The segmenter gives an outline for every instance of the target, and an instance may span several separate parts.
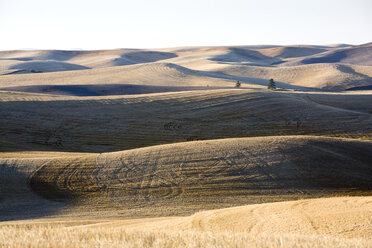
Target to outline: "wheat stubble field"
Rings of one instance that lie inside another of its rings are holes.
[[[0,247],[372,247],[372,46],[370,42],[366,45],[201,47],[191,47],[148,50],[131,49],[92,51],[1,51],[0,57]],[[269,78],[275,78],[278,90],[268,90],[266,86]],[[241,81],[241,87],[234,88],[237,81]]]

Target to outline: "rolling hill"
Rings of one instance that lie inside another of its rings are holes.
[[[0,51],[0,76],[0,85],[14,86],[28,84],[34,80],[47,81],[53,85],[57,82],[82,84],[93,83],[148,84],[148,75],[152,74],[156,77],[152,80],[165,85],[170,84],[169,80],[175,75],[171,72],[167,73],[165,67],[169,66],[188,76],[200,77],[197,83],[193,79],[193,84],[214,86],[210,79],[217,80],[242,81],[249,84],[258,85],[266,85],[268,78],[274,78],[282,88],[305,90],[294,86],[300,86],[331,91],[340,91],[356,87],[371,86],[372,63],[371,43],[356,46],[344,45],[314,46],[306,45],[284,46],[246,46],[224,47],[194,47],[159,49],[150,50],[132,49],[101,50],[93,51],[60,51],[56,50],[22,51]],[[74,70],[85,70],[81,72],[70,72],[54,74],[47,72],[69,71]],[[136,64],[142,64],[147,68],[145,73],[142,67],[130,67]],[[26,76],[12,75],[20,73],[39,74]],[[180,81],[177,86],[185,85]],[[48,75],[40,75],[41,71]],[[103,67],[108,69],[95,70]],[[165,78],[160,80],[159,76]]]
[[[289,62],[281,65],[287,66],[292,65],[306,64],[323,63],[340,63],[360,65],[366,65],[371,66],[372,64],[371,57],[372,59],[372,43],[368,43],[362,45],[344,48],[340,48],[332,51],[328,51],[323,53],[311,56],[301,59]]]
[[[284,59],[291,58],[302,57],[316,54],[321,53],[327,51],[327,49],[323,48],[316,47],[302,46],[282,46],[284,47],[279,47],[262,49],[256,50],[263,54],[267,56]]]
[[[372,67],[368,66],[363,66],[340,64],[323,63],[319,64],[314,64],[285,67],[271,67],[249,66],[240,65],[220,67],[211,70],[217,73],[221,73],[227,75],[250,78],[260,78],[262,79],[273,78],[277,81],[282,82],[287,82],[288,84],[311,88],[316,88],[328,91],[341,91],[350,88],[365,85],[372,85]],[[281,86],[285,88],[289,87]]]
[[[40,50],[34,51],[0,51],[0,246],[11,247],[123,247],[300,247],[371,247],[372,143],[372,100],[370,88],[372,84],[371,43],[363,45],[302,45],[280,46],[276,45],[162,48],[158,49],[126,49],[83,51]],[[269,78],[275,79],[277,90],[266,89]],[[242,87],[236,87],[238,80]]]
[[[88,211],[101,217],[136,216],[151,216],[187,213],[192,213],[199,209],[217,208],[277,200],[349,194],[359,195],[370,194],[372,187],[370,179],[372,175],[370,164],[372,143],[368,141],[308,136],[278,136],[274,137],[222,139],[171,144],[110,153],[92,154],[77,154],[48,152],[18,153],[3,153],[0,158],[3,165],[1,190],[2,194],[2,219],[20,215],[24,206],[28,208],[26,215],[74,215]],[[44,204],[30,205],[29,201]],[[69,207],[74,211],[65,211],[65,207]]]
[[[50,97],[38,95],[12,95],[0,102],[0,118],[7,121],[0,121],[0,132],[2,136],[0,147],[2,151],[19,150],[44,150],[86,152],[107,152],[176,142],[234,137],[248,137],[282,135],[322,135],[371,139],[372,130],[370,110],[372,103],[369,96],[341,94],[331,98],[329,102],[316,99],[326,99],[320,94],[303,94],[288,92],[274,92],[263,90],[222,89],[218,90],[200,90],[183,92],[120,96],[86,97]],[[344,102],[350,103],[343,109]],[[349,106],[355,101],[354,107]],[[340,102],[340,107],[334,107]],[[362,101],[364,105],[357,105]]]

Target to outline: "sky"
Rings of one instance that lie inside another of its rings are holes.
[[[282,45],[299,44],[333,44],[337,43],[358,44],[372,42],[372,0],[364,0],[228,0],[130,0],[0,0],[0,50],[27,49],[87,49],[144,48],[156,48],[190,46],[246,45],[269,44]]]

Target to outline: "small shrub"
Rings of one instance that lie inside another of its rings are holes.
[[[273,79],[270,79],[268,82],[268,89],[273,90],[277,89],[276,88],[276,85]]]

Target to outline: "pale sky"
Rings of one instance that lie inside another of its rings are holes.
[[[372,42],[372,0],[256,0],[213,0],[135,0],[131,1],[121,0],[0,0],[0,50],[21,49],[103,49],[126,48],[155,48],[185,46],[251,45],[260,44],[275,44],[279,45],[298,44],[332,44],[337,43],[360,44]]]

